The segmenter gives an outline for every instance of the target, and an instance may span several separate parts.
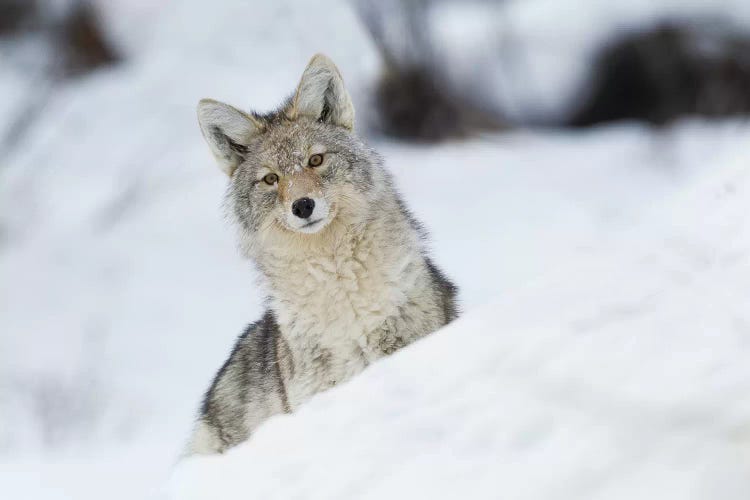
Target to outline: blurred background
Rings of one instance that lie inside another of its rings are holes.
[[[515,292],[568,265],[602,254],[603,242],[626,239],[637,245],[643,234],[636,229],[670,199],[731,158],[746,155],[750,137],[750,2],[746,0],[473,0],[235,1],[159,0],[0,0],[0,478],[20,493],[6,498],[101,498],[101,484],[120,484],[107,498],[140,498],[156,488],[180,453],[203,391],[245,324],[260,316],[262,297],[251,265],[240,258],[221,206],[226,180],[215,166],[196,124],[195,104],[205,96],[257,111],[271,110],[292,92],[309,58],[318,51],[328,54],[339,66],[357,107],[358,131],[382,153],[409,205],[430,231],[436,260],[459,285],[464,311]]]

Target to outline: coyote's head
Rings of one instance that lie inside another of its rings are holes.
[[[384,175],[373,152],[353,134],[354,109],[339,72],[331,60],[322,55],[315,55],[305,70],[295,93],[279,111],[266,114],[247,113],[223,103],[206,99],[198,104],[198,117],[202,132],[221,169],[230,177],[228,201],[245,234],[256,239],[287,234],[299,238],[318,238],[334,220],[344,224],[366,221],[370,212],[375,212],[378,193],[372,186]]]

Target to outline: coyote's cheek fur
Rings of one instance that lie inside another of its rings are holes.
[[[455,288],[431,262],[426,253],[420,228],[400,199],[379,157],[354,134],[354,109],[337,68],[327,57],[318,54],[309,63],[293,97],[278,111],[267,114],[246,113],[216,101],[202,100],[198,108],[199,125],[220,167],[231,178],[226,202],[237,224],[242,249],[256,264],[269,291],[268,309],[259,321],[249,326],[241,336],[205,396],[189,451],[193,453],[218,453],[246,439],[261,422],[273,414],[292,411],[316,393],[344,381],[364,369],[369,363],[438,329],[456,317]]]

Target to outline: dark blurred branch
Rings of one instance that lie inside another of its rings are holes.
[[[63,21],[53,29],[53,36],[61,48],[63,58],[62,63],[58,69],[60,77],[73,77],[85,74],[95,69],[115,64],[121,60],[120,56],[106,37],[102,29],[102,24],[93,6],[86,1],[78,1]]]
[[[715,117],[750,113],[750,34],[734,29],[727,21],[702,19],[695,22],[671,22],[660,25],[653,29],[627,35],[605,47],[598,55],[592,67],[592,84],[586,93],[584,102],[570,122],[580,127],[615,120],[642,120],[656,125],[666,124],[684,115],[697,115]]]
[[[41,44],[49,55],[35,53],[31,56],[22,50],[16,54],[12,54],[12,46],[4,47],[9,53],[5,64],[15,64],[33,83],[33,88],[26,92],[26,102],[19,106],[15,116],[9,118],[4,136],[0,138],[0,156],[9,154],[22,139],[41,113],[57,88],[66,80],[84,75],[94,70],[117,63],[121,57],[106,37],[96,10],[87,0],[72,0],[59,16],[60,9],[53,9],[50,0],[0,0],[0,42],[4,39],[32,39]]]
[[[33,21],[37,16],[37,3],[33,0],[0,0],[0,36],[6,36],[28,28]]]
[[[461,95],[452,88],[441,68],[446,63],[435,52],[429,22],[429,10],[435,0],[355,0],[354,5],[380,54],[383,62],[382,73],[373,93],[374,104],[380,118],[375,128],[387,135],[404,139],[433,141],[469,135],[473,130],[502,127],[503,123],[496,115],[475,105],[473,100]]]

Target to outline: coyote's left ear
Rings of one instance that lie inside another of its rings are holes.
[[[319,121],[344,127],[351,130],[354,126],[354,110],[351,99],[344,86],[344,82],[335,64],[325,55],[317,54],[310,61],[302,76],[292,103],[291,117],[307,116]]]

